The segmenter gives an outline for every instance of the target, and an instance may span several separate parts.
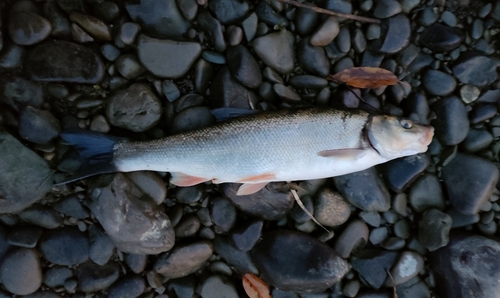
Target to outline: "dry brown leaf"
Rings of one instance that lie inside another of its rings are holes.
[[[269,288],[267,284],[258,277],[256,275],[249,273],[243,275],[242,279],[243,287],[245,291],[249,298],[272,298],[272,297],[269,292]]]
[[[328,79],[338,83],[344,83],[349,86],[357,88],[378,88],[393,85],[399,82],[398,78],[390,71],[385,69],[373,67],[354,67],[339,72],[333,75],[328,76]]]

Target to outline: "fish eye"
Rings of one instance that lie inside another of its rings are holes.
[[[401,119],[403,120],[400,120],[400,125],[405,129],[411,129],[413,125],[413,123],[409,120],[405,119]]]

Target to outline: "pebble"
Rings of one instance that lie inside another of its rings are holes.
[[[254,104],[256,104],[253,93],[251,92],[238,82],[231,74],[227,66],[225,66],[220,69],[211,83],[210,89],[211,97],[211,103],[213,107],[229,107],[250,109],[249,99]]]
[[[341,279],[350,270],[350,265],[344,260],[336,254],[334,250],[327,245],[309,236],[299,232],[279,230],[264,234],[261,241],[256,245],[252,251],[252,256],[264,279],[273,286],[286,291],[311,292],[309,291],[321,292],[330,287]],[[306,254],[301,247],[308,247]],[[284,251],[283,247],[288,247]]]
[[[355,206],[366,211],[375,211],[382,212],[387,211],[390,207],[390,196],[388,191],[374,168],[371,168],[366,170],[333,178],[336,187],[342,196]]]
[[[39,239],[42,234],[42,230],[40,227],[32,226],[19,226],[12,229],[9,233],[7,238],[7,242],[11,245],[28,248],[34,248],[37,244]]]
[[[0,165],[0,192],[3,198],[0,202],[0,213],[18,213],[42,198],[49,192],[52,187],[52,183],[51,179],[46,179],[53,174],[52,170],[45,160],[19,142],[16,138],[6,132],[0,132],[0,152],[2,152],[2,162]],[[39,187],[25,187],[28,185],[36,185]],[[11,170],[16,168],[16,172]]]
[[[153,200],[148,197],[143,195],[137,187],[123,174],[117,174],[110,180],[103,176],[103,181],[96,180],[96,187],[92,185],[89,192],[89,201],[88,206],[92,213],[102,226],[118,250],[126,253],[145,254],[157,254],[169,250],[173,247],[175,239],[173,228],[169,219],[162,210]],[[119,207],[127,204],[127,210]],[[149,215],[155,213],[154,217]]]
[[[408,156],[391,161],[386,164],[386,177],[389,187],[394,191],[398,193],[402,192],[409,185],[418,178],[423,171],[429,166],[430,162],[429,157],[425,154],[418,154],[416,155]]]
[[[9,18],[8,29],[9,35],[13,42],[19,45],[23,46],[27,46],[35,44],[40,42],[47,38],[51,32],[52,28],[50,21],[43,17],[35,13],[27,12],[19,12],[14,14]]]
[[[490,146],[494,139],[493,135],[485,129],[470,129],[468,134],[466,138],[462,144],[465,151],[472,153],[488,148]]]
[[[400,285],[408,281],[417,275],[423,269],[424,265],[424,260],[422,256],[415,252],[411,251],[403,251],[399,256],[397,260],[393,266],[390,271],[393,278],[387,277],[385,283],[386,286]]]
[[[435,175],[431,174],[425,174],[417,180],[411,187],[409,194],[409,202],[411,206],[415,211],[420,213],[428,209],[433,208],[441,210],[445,209],[445,201],[440,181]]]
[[[369,231],[368,227],[363,221],[356,219],[349,223],[338,237],[333,247],[342,258],[347,259],[350,255],[358,250],[360,250],[366,245],[368,241]]]
[[[192,204],[198,202],[203,196],[202,188],[200,186],[194,185],[196,186],[186,187],[182,187],[176,188],[175,192],[175,196],[177,200],[178,203],[185,204]]]
[[[30,248],[18,248],[9,252],[4,258],[0,267],[0,273],[2,277],[2,285],[11,293],[17,295],[27,295],[35,292],[42,284],[42,267],[38,252],[34,249]]]
[[[241,84],[250,88],[255,88],[259,87],[262,82],[262,78],[260,70],[259,65],[248,49],[242,45],[238,45],[233,47],[229,47],[226,52],[226,58],[228,62],[228,66],[231,73]]]
[[[329,82],[325,79],[320,77],[309,75],[296,75],[291,77],[290,78],[288,82],[292,87],[299,89],[321,89],[327,86]]]
[[[439,23],[435,23],[423,31],[420,37],[419,41],[420,45],[428,48],[434,52],[446,52],[451,51],[459,47],[463,41],[465,37],[464,33],[459,29],[451,26],[447,26]]]
[[[248,42],[252,41],[256,34],[258,23],[258,18],[255,12],[252,12],[241,24],[242,27],[246,38]]]
[[[231,281],[224,277],[219,275],[212,275],[202,282],[200,292],[201,297],[206,298],[217,298],[221,297],[230,298],[236,298],[240,297],[237,292],[235,286],[231,282]]]
[[[50,267],[44,274],[43,283],[49,287],[51,288],[55,288],[63,286],[65,281],[70,278],[74,276],[72,270],[67,267],[59,266],[53,266],[55,267]]]
[[[240,44],[243,38],[243,31],[241,27],[232,25],[228,27],[226,34],[226,38],[230,46],[235,46]]]
[[[225,198],[218,197],[212,200],[211,211],[211,215],[212,221],[222,233],[226,233],[230,231],[233,227],[235,223],[237,218],[237,214],[235,206],[233,205],[231,201]]]
[[[39,144],[45,144],[57,137],[61,129],[58,119],[49,111],[42,110],[29,106],[21,111],[19,119],[19,133],[22,138],[31,142]]]
[[[85,262],[89,257],[89,242],[85,235],[76,228],[72,227],[64,227],[58,229],[50,230],[45,232],[39,244],[40,251],[44,258],[50,262],[57,265],[73,266]]]
[[[336,17],[330,16],[325,19],[311,36],[310,42],[312,46],[325,46],[332,42],[336,38],[340,31],[339,23]]]
[[[441,15],[441,19],[443,22],[445,24],[451,27],[455,27],[457,24],[457,18],[453,12],[446,10],[444,11],[443,11]]]
[[[453,76],[443,72],[436,70],[428,70],[424,75],[423,84],[425,88],[429,93],[433,95],[444,96],[450,95],[454,91],[456,87],[456,81]]]
[[[114,253],[115,247],[109,236],[104,233],[101,229],[94,224],[89,226],[89,255],[91,260],[95,263],[99,265],[104,265],[110,260]]]
[[[347,27],[342,27],[339,32],[338,35],[335,39],[335,43],[340,51],[340,52],[345,53],[346,53],[350,50],[351,46],[351,35]]]
[[[466,215],[473,215],[479,212],[480,207],[489,199],[495,186],[499,179],[499,170],[493,163],[485,159],[475,156],[457,153],[455,157],[443,168],[442,175],[451,204],[456,210]]]
[[[50,34],[54,37],[59,38],[66,38],[70,36],[70,23],[66,16],[65,12],[62,11],[55,1],[53,2],[46,2],[43,6],[43,15],[48,19],[52,26],[52,30]]]
[[[199,231],[201,224],[200,220],[194,215],[189,215],[185,217],[176,225],[175,224],[175,229],[174,229],[176,237],[182,238],[191,237],[193,236]]]
[[[78,219],[84,219],[89,217],[89,213],[87,209],[83,207],[83,206],[76,196],[71,196],[58,201],[52,205],[52,209],[61,213],[68,216]]]
[[[185,19],[191,22],[195,19],[198,9],[198,3],[194,0],[190,0],[184,1],[180,0],[176,0],[176,3],[178,8],[182,14],[184,18]]]
[[[408,45],[410,41],[410,37],[412,32],[410,22],[407,16],[403,14],[399,14],[382,20],[381,27],[382,31],[381,34],[381,38],[373,41],[371,45],[371,49],[377,52],[387,54],[393,54],[401,51]]]
[[[221,23],[226,24],[230,24],[235,23],[242,20],[246,16],[249,11],[250,7],[248,2],[244,0],[213,0],[209,2],[209,7],[215,16]]]
[[[491,58],[476,52],[463,52],[455,62],[452,67],[454,76],[462,83],[481,87],[489,85],[496,81],[498,78],[498,73],[495,71],[498,66],[498,61],[494,60]]]
[[[101,290],[106,289],[110,286],[119,278],[120,266],[116,262],[112,261],[109,262],[104,265],[98,265],[94,263],[89,261],[77,267],[76,275],[78,279],[78,285],[80,290],[86,293],[92,292],[96,292]]]
[[[213,253],[213,246],[211,242],[207,241],[198,241],[185,245],[178,245],[169,253],[161,255],[156,261],[154,265],[154,270],[165,277],[170,278],[177,278],[186,276],[200,269],[210,257]]]
[[[138,171],[136,172],[130,172],[126,174],[129,179],[145,194],[146,194],[152,199],[159,205],[164,201],[167,195],[167,189],[166,184],[158,174],[154,172],[144,171]]]
[[[215,123],[214,117],[209,108],[201,106],[195,106],[183,110],[174,117],[174,123],[170,129],[172,133],[178,133],[197,129],[210,126]]]
[[[108,123],[106,119],[103,115],[95,115],[92,120],[90,124],[90,130],[102,133],[108,133],[110,129],[110,125]]]
[[[201,10],[198,16],[198,22],[200,26],[208,35],[216,51],[220,52],[224,52],[226,49],[226,44],[223,33],[223,28],[221,24],[217,19],[213,18],[209,12],[205,10]]]
[[[374,289],[380,289],[383,285],[388,275],[387,273],[393,265],[398,257],[398,253],[379,249],[366,249],[359,254],[352,258],[351,264],[353,269]]]
[[[434,8],[430,6],[428,6],[421,10],[418,15],[417,20],[417,21],[420,25],[425,26],[429,26],[436,22],[438,20],[439,16],[434,10]]]
[[[175,0],[162,0],[158,1],[152,1],[126,2],[125,7],[131,19],[142,27],[142,29],[146,34],[160,38],[180,38],[187,32],[191,25],[186,19],[184,19],[177,5]]]
[[[399,298],[403,298],[424,297],[431,297],[431,294],[428,285],[417,277],[415,277],[407,282],[399,285],[400,286],[396,287],[396,292]]]
[[[138,43],[137,48],[139,60],[145,68],[156,76],[162,78],[169,78],[173,79],[181,77],[190,69],[201,53],[201,47],[199,43],[193,42],[184,42],[169,40],[164,40],[152,38],[142,34],[138,37]]]
[[[133,298],[138,297],[144,293],[146,286],[144,279],[140,276],[136,275],[131,275],[120,279],[112,285],[109,289],[108,293],[108,297],[113,298]]]
[[[304,70],[309,73],[316,76],[322,77],[326,77],[329,73],[329,62],[322,47],[315,47],[310,44],[310,39],[307,38],[300,41],[297,46],[297,50],[298,60]]]
[[[467,85],[463,85],[460,89],[460,95],[462,100],[467,104],[474,102],[479,96],[481,92],[476,86]]]
[[[214,251],[223,259],[237,272],[241,274],[247,273],[260,274],[254,263],[250,255],[250,251],[243,251],[238,249],[230,239],[224,236],[217,235],[214,239]]]
[[[401,4],[398,1],[394,0],[384,0],[386,1],[381,1],[377,2],[377,3],[374,10],[373,15],[376,18],[382,19],[390,17],[395,15],[401,12],[402,10]]]
[[[319,14],[311,9],[303,8],[297,8],[295,14],[294,22],[296,33],[301,36],[305,36],[310,35],[317,26],[319,22]],[[316,7],[316,5],[312,4],[306,4],[312,7]]]
[[[23,58],[25,52],[25,48],[21,46],[19,46],[13,43],[9,43],[4,46],[3,47],[3,51],[0,52],[0,67],[5,69],[9,69],[20,68],[22,65],[22,56]]]
[[[477,104],[469,114],[469,116],[471,124],[477,124],[481,122],[485,121],[493,117],[497,114],[497,109],[496,105],[488,104]]]
[[[260,59],[267,65],[282,74],[286,74],[292,71],[294,67],[295,52],[293,48],[294,41],[294,37],[292,33],[288,31],[271,33],[254,39],[252,43],[254,50]]]
[[[25,222],[39,226],[48,229],[53,229],[57,228],[63,224],[62,217],[55,211],[44,206],[34,205],[24,210],[19,214],[19,218]]]
[[[274,84],[273,86],[273,90],[275,94],[279,96],[283,101],[290,102],[297,102],[301,100],[301,98],[299,94],[298,94],[290,88],[281,84]]]
[[[314,216],[319,223],[325,226],[332,227],[339,226],[346,222],[349,218],[351,214],[350,204],[339,194],[330,190],[325,188],[318,193],[314,201]]]
[[[86,47],[81,45],[65,41],[51,41],[38,45],[29,52],[24,64],[27,72],[33,80],[45,82],[65,82],[76,83],[95,84],[100,82],[104,75],[104,65],[102,60],[97,53]]]
[[[135,79],[140,76],[145,72],[145,68],[141,65],[137,57],[133,54],[126,54],[117,58],[115,62],[116,70],[125,78],[129,80]]]
[[[440,211],[436,209],[429,209],[423,213],[421,218],[419,222],[418,231],[418,241],[425,247],[430,251],[434,251],[438,249],[447,245],[449,241],[449,235],[452,223],[452,218],[447,214]]]
[[[139,32],[141,28],[138,24],[131,22],[126,22],[121,25],[118,33],[118,37],[124,44],[129,45],[133,45]],[[188,2],[190,1],[185,1]]]
[[[137,132],[145,131],[154,126],[160,119],[162,110],[161,109],[161,102],[153,92],[144,83],[136,83],[131,85],[126,89],[119,90],[108,98],[106,108],[106,116],[110,124]]]
[[[282,218],[292,209],[294,202],[292,195],[289,191],[285,192],[280,192],[280,185],[274,183],[268,184],[268,186],[253,194],[249,195],[237,196],[236,193],[241,184],[229,183],[221,185],[222,191],[226,197],[228,197],[235,205],[239,209],[244,212],[265,220],[278,220]]]
[[[436,119],[432,122],[435,129],[435,135],[440,142],[444,145],[448,145],[449,146],[458,144],[466,138],[469,130],[469,120],[467,116],[467,112],[465,106],[459,98],[455,96],[451,96],[437,101],[431,108],[436,113]]]
[[[497,241],[483,237],[484,236],[457,233],[451,235],[449,244],[444,248],[437,250],[430,254],[430,261],[431,267],[435,273],[436,283],[436,290],[444,298],[461,298],[470,297],[472,292],[477,298],[496,297],[498,290],[498,285],[499,273],[496,269],[500,265],[498,262],[500,254],[500,245]],[[448,276],[454,276],[453,280],[449,280]]]
[[[109,27],[102,21],[92,16],[78,13],[70,13],[70,20],[75,23],[87,32],[91,36],[97,40],[104,41],[111,41],[111,31]]]
[[[257,14],[259,21],[260,21],[272,27],[276,26],[283,27],[287,27],[288,25],[288,20],[283,16],[275,12],[271,6],[266,2],[260,2],[255,8],[255,13]]]
[[[195,279],[193,278],[193,274],[189,276],[172,280],[169,282],[168,289],[169,291],[173,291],[177,296],[178,297],[193,297],[195,291],[196,283]],[[160,284],[161,286],[161,282],[160,280]]]
[[[244,252],[251,250],[260,238],[263,226],[263,220],[254,220],[254,221],[246,223],[237,227],[231,234],[230,236],[236,248]]]

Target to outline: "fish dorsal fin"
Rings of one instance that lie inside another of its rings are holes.
[[[249,195],[254,193],[260,190],[265,187],[268,183],[269,182],[262,182],[258,183],[246,183],[242,185],[241,185],[236,194],[236,195],[240,196],[245,195]]]
[[[221,107],[223,108],[219,108],[211,110],[211,113],[215,116],[217,121],[219,122],[228,120],[241,117],[246,116],[252,115],[257,113],[260,111],[254,110],[241,108]]]
[[[187,186],[191,186],[208,181],[209,179],[201,177],[192,176],[179,172],[173,172],[171,173],[172,177],[170,181],[170,182],[175,185],[184,187]]]
[[[354,148],[352,149],[342,149],[324,150],[317,153],[319,156],[326,157],[345,159],[352,159],[356,160],[361,158],[367,153],[367,149],[365,148]]]

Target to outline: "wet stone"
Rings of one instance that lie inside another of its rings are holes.
[[[175,236],[170,220],[161,209],[153,200],[146,196],[127,178],[122,174],[102,176],[90,186],[89,198],[90,198],[88,205],[94,215],[102,226],[117,248],[123,252],[139,254],[157,254],[171,249],[174,246]],[[126,210],[118,207],[123,205],[127,205]]]
[[[409,43],[412,30],[408,17],[403,14],[398,14],[387,19],[382,20],[381,27],[381,38],[373,41],[371,47],[371,49],[379,53],[392,54],[396,53],[404,49]]]
[[[154,172],[144,171],[139,171],[135,172],[130,172],[126,174],[129,179],[145,194],[146,194],[155,201],[158,205],[162,203],[165,199],[167,195],[167,191],[166,184],[158,174]]]
[[[289,102],[297,102],[301,100],[301,98],[299,94],[298,94],[290,88],[281,84],[274,84],[273,86],[273,90],[277,96],[278,95],[282,100]]]
[[[213,115],[208,107],[200,106],[195,106],[183,110],[178,114],[175,117],[173,126],[171,128],[171,133],[178,133],[192,130],[200,128],[207,127],[214,124],[215,120]]]
[[[464,33],[460,29],[448,26],[439,23],[435,23],[427,28],[422,34],[419,41],[421,46],[427,47],[434,52],[446,52],[451,51],[459,47],[465,37]]]
[[[39,226],[48,229],[54,229],[62,225],[63,223],[62,217],[55,211],[44,206],[35,205],[26,209],[19,214],[19,218],[25,222]]]
[[[297,75],[290,77],[290,78],[288,82],[292,87],[300,89],[320,89],[325,87],[328,85],[328,81],[325,79],[320,77],[309,75]]]
[[[230,231],[235,224],[237,215],[235,206],[233,205],[231,201],[225,198],[216,198],[212,201],[211,212],[212,222],[219,228],[221,232],[225,233]]]
[[[27,59],[24,64],[28,73],[33,80],[47,82],[67,82],[93,84],[98,83],[102,80],[104,73],[104,67],[103,62],[97,53],[88,48],[81,45],[65,41],[50,41],[37,46],[29,52]]]
[[[226,45],[223,33],[223,28],[220,22],[212,16],[209,12],[205,10],[201,10],[198,16],[198,21],[199,25],[208,35],[213,45],[215,50],[219,52],[224,52],[226,49]]]
[[[237,248],[232,241],[228,238],[224,236],[217,235],[214,239],[214,251],[220,256],[236,271],[241,274],[247,273],[258,274],[258,271],[250,255],[250,251],[243,251]]]
[[[126,54],[117,58],[115,62],[116,70],[125,78],[130,80],[136,78],[140,76],[145,72],[145,68],[141,65],[136,55],[132,54]]]
[[[126,22],[120,26],[120,29],[118,35],[120,39],[123,43],[127,45],[131,45],[134,43],[137,36],[141,28],[138,24],[130,22]]]
[[[298,35],[305,36],[311,34],[318,24],[319,20],[319,16],[318,13],[310,9],[304,8],[297,8],[295,15],[294,22],[296,31]],[[311,4],[312,8],[316,6]]]
[[[373,14],[374,17],[382,19],[390,17],[399,13],[403,10],[402,9],[400,2],[395,0],[386,0],[382,1],[378,1],[375,7]]]
[[[125,2],[125,7],[129,15],[136,23],[140,24],[146,34],[154,37],[163,38],[179,38],[188,31],[191,26],[189,22],[184,19],[177,5],[175,0],[145,0],[133,1],[129,0]]]
[[[169,253],[161,255],[155,263],[154,266],[154,270],[158,273],[169,278],[177,278],[186,276],[201,268],[213,253],[213,246],[211,242],[205,241],[200,241],[185,245],[178,245]]]
[[[265,234],[260,242],[256,245],[252,251],[253,258],[265,281],[278,288],[286,291],[309,292],[313,291],[318,292],[323,291],[337,282],[349,271],[350,265],[336,254],[334,250],[325,244],[307,235],[298,232],[288,231],[274,231]],[[307,253],[300,247],[308,247]],[[283,247],[289,248],[283,251]]]
[[[431,208],[442,210],[445,208],[445,201],[440,181],[435,175],[431,174],[425,174],[414,183],[411,187],[409,194],[409,202],[411,206],[415,211],[419,213]]]
[[[271,183],[256,193],[249,195],[238,196],[236,193],[241,184],[234,183],[221,184],[222,191],[236,206],[239,209],[244,212],[263,219],[266,220],[278,220],[285,216],[293,207],[294,199],[289,191],[281,192],[282,185],[275,183]]]
[[[497,60],[491,58],[483,55],[477,52],[464,52],[460,56],[452,67],[453,73],[460,82],[480,87],[486,86],[491,84],[498,79],[498,74],[496,70],[499,64]]]
[[[16,44],[26,46],[35,44],[42,41],[50,35],[52,28],[51,24],[48,20],[41,16],[35,13],[27,12],[19,12],[10,16],[9,21],[8,28],[10,37]]]
[[[297,47],[298,60],[301,65],[305,71],[313,75],[321,77],[326,77],[329,73],[329,62],[322,47],[317,47],[310,45],[310,38],[305,38],[300,41]]]
[[[34,249],[28,248],[19,248],[9,252],[5,257],[0,267],[0,273],[2,277],[2,284],[7,290],[13,294],[20,295],[26,295],[34,292],[42,285],[42,271],[41,264],[38,252]]]
[[[65,215],[78,219],[84,219],[88,217],[89,213],[87,209],[86,210],[76,196],[72,196],[61,200],[52,205],[53,209]]]
[[[40,246],[39,246],[41,253],[45,259],[54,264],[61,265],[71,266],[83,263],[89,258],[89,242],[85,235],[76,228],[72,227],[66,227],[53,230],[46,231],[40,242]]]
[[[42,230],[40,227],[32,226],[20,226],[22,227],[17,227],[10,231],[8,235],[7,242],[11,245],[28,248],[34,248],[37,244],[39,239],[42,234]]]
[[[79,266],[76,273],[78,280],[79,289],[84,292],[94,292],[108,288],[111,285],[118,279],[120,272],[120,268],[118,264],[112,261],[104,265],[98,265],[92,262],[87,262]]]
[[[418,235],[418,241],[425,247],[430,251],[434,251],[438,249],[447,245],[449,241],[449,233],[451,228],[452,222],[452,218],[448,215],[436,209],[429,209],[422,214],[422,218],[419,220]]]
[[[164,80],[162,84],[162,91],[165,96],[169,102],[172,102],[176,100],[181,96],[180,91],[175,83],[171,80]]]
[[[238,298],[239,296],[234,285],[232,284],[230,280],[222,276],[218,275],[212,275],[202,282],[200,290],[201,297],[208,298],[216,298],[220,297],[233,298]]]
[[[146,285],[144,280],[141,276],[135,275],[131,275],[120,279],[111,286],[108,293],[110,298],[129,298],[138,297],[145,291]]]
[[[175,196],[177,200],[178,203],[187,204],[192,204],[197,202],[202,198],[203,194],[202,190],[204,190],[199,186],[194,185],[196,186],[186,187],[180,187],[175,190]]]
[[[109,27],[102,21],[92,16],[78,13],[71,13],[69,19],[75,23],[83,29],[91,36],[97,40],[104,41],[111,41],[111,31]]]
[[[350,222],[338,237],[333,247],[342,258],[346,259],[354,252],[363,248],[368,242],[369,230],[367,225],[362,221],[358,219]]]
[[[371,168],[366,170],[333,178],[338,191],[342,194],[345,199],[355,206],[366,211],[387,211],[390,207],[390,197],[388,191],[374,168]]]
[[[423,84],[426,89],[429,93],[433,95],[444,96],[449,95],[455,90],[456,86],[456,81],[453,76],[437,70],[428,70],[424,75]]]
[[[58,287],[63,286],[65,281],[73,276],[73,274],[72,270],[67,267],[57,266],[53,266],[55,267],[51,267],[44,273],[44,277],[43,282],[49,287],[54,288]]]
[[[443,145],[455,145],[463,141],[467,136],[469,129],[469,120],[467,116],[467,112],[465,107],[461,100],[455,96],[451,96],[437,101],[432,107],[432,109],[436,114],[436,118],[432,123],[435,129],[435,135]]]
[[[176,237],[183,238],[195,236],[199,229],[200,229],[201,223],[199,219],[194,215],[189,215],[187,216],[182,218],[180,222],[176,225],[174,229]]]
[[[488,148],[494,139],[493,135],[485,129],[470,129],[468,134],[462,145],[466,152],[476,152]]]
[[[248,13],[250,8],[248,3],[244,0],[213,0],[209,2],[209,7],[219,21],[224,24],[235,23],[243,19]]]
[[[99,265],[103,265],[107,263],[110,259],[115,251],[115,247],[110,239],[100,228],[93,224],[89,228],[89,255],[91,260],[95,263]]]
[[[430,261],[431,267],[435,273],[437,291],[443,298],[463,298],[470,297],[472,292],[477,298],[495,297],[499,290],[499,286],[496,281],[500,278],[498,269],[500,266],[500,244],[496,241],[478,235],[462,234],[453,234],[448,245],[432,253]],[[454,276],[451,281],[449,276]]]
[[[378,249],[379,250],[364,250],[358,254],[353,257],[351,263],[354,270],[372,287],[376,289],[381,288],[385,281],[388,275],[387,273],[392,266],[395,262],[398,254],[396,252],[392,252]]]
[[[386,176],[389,186],[393,191],[397,192],[401,192],[409,185],[429,166],[430,162],[429,157],[425,154],[419,154],[415,155],[409,156],[397,159],[386,164]]]
[[[261,233],[263,226],[263,221],[259,220],[250,222],[243,224],[245,225],[240,225],[231,233],[230,237],[233,242],[235,247],[244,252],[251,250],[260,238],[261,237]]]
[[[290,73],[294,67],[294,58],[295,52],[293,48],[294,38],[293,34],[289,31],[281,32],[277,32],[268,34],[255,39],[252,44],[256,53],[263,62],[270,67],[282,74]]]
[[[285,27],[288,25],[288,20],[283,16],[275,12],[271,6],[266,2],[260,2],[255,9],[255,11],[258,17],[259,21],[263,22],[268,25],[272,27],[276,26]]]
[[[403,251],[400,255],[390,271],[393,278],[393,282],[390,277],[387,277],[385,283],[386,286],[397,285],[404,283],[417,276],[419,272],[423,269],[424,265],[424,260],[422,256],[415,252],[411,251]]]
[[[314,200],[314,216],[318,221],[321,225],[332,227],[338,226],[346,222],[351,214],[350,204],[339,194],[328,189],[322,189]]]
[[[331,16],[326,18],[316,30],[311,37],[310,42],[312,46],[325,46],[332,42],[336,38],[340,31],[339,23],[337,18]]]
[[[442,177],[447,189],[447,192],[452,206],[458,211],[466,215],[472,215],[478,212],[482,204],[488,200],[499,179],[499,170],[493,163],[485,159],[479,157],[459,153],[443,168]]]
[[[226,57],[228,62],[228,66],[231,73],[241,84],[250,88],[256,88],[262,83],[262,79],[260,69],[258,63],[247,48],[241,45],[233,47],[229,47],[226,52]]]
[[[113,95],[108,98],[106,108],[106,117],[112,125],[128,129],[137,132],[142,132],[152,127],[159,121],[161,114],[161,103],[154,93],[143,83],[134,83],[126,89],[119,90]]]

